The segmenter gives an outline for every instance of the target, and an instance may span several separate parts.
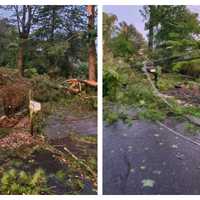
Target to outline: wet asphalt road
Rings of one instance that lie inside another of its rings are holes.
[[[103,184],[104,194],[185,194],[200,194],[200,147],[174,135],[167,130],[161,127],[155,123],[135,120],[132,126],[125,125],[122,121],[109,126],[104,124],[103,150],[104,154],[103,163]]]
[[[50,139],[64,138],[70,134],[70,133],[74,133],[82,135],[96,135],[97,133],[97,120],[96,116],[92,116],[94,115],[88,117],[87,115],[85,116],[76,116],[71,114],[71,113],[62,111],[64,112],[62,113],[61,117],[58,113],[52,115],[48,118],[46,126],[44,131],[45,133],[48,137]]]

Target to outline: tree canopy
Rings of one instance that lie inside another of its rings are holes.
[[[113,56],[116,57],[120,57],[130,63],[136,62],[141,59],[140,53],[141,49],[145,49],[146,47],[146,43],[141,33],[139,33],[135,27],[131,24],[130,25],[128,24],[124,21],[117,23],[118,21],[116,16],[111,14],[103,13],[104,19],[103,29],[104,37],[104,50],[107,51],[112,52]]]
[[[23,72],[28,74],[33,72],[41,74],[43,73],[58,74],[66,76],[74,76],[77,74],[77,70],[86,78],[87,76],[85,71],[87,71],[89,40],[87,6],[78,6],[74,5],[70,6],[55,5],[51,6],[46,5],[36,6],[22,5],[20,6],[1,6],[0,22],[0,34],[4,36],[0,38],[1,55],[0,56],[0,66],[5,66],[13,68],[17,66],[23,76]],[[94,28],[96,31],[96,14],[94,17]]]
[[[191,54],[195,53],[199,50],[200,22],[198,18],[198,14],[190,11],[187,7],[182,5],[180,6],[176,6],[168,5],[164,6],[158,5],[149,5],[147,6],[143,6],[141,13],[144,18],[145,22],[145,29],[149,31],[148,36],[150,55],[155,59],[160,59],[168,57],[172,57],[185,54]],[[170,60],[164,63],[165,69],[169,70],[172,66],[172,61]]]

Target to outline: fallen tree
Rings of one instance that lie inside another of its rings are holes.
[[[64,85],[64,87],[67,91],[71,93],[76,94],[82,91],[82,88],[83,84],[90,87],[97,88],[97,82],[93,80],[85,80],[73,79],[69,79],[64,82],[65,84],[65,82],[70,86],[66,87]]]

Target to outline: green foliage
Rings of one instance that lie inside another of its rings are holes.
[[[116,30],[117,28],[115,24],[117,21],[117,16],[115,15],[110,15],[104,12],[103,15],[103,34],[104,44],[104,48],[106,48],[110,45],[111,39],[111,38],[113,34]]]
[[[103,95],[109,97],[110,100],[114,100],[121,99],[123,96],[123,91],[122,91],[119,89],[126,86],[129,80],[134,78],[134,73],[130,68],[129,66],[123,59],[119,58],[114,58],[111,53],[107,53],[104,57],[105,57],[103,76]]]
[[[49,190],[47,186],[47,180],[44,171],[41,169],[37,169],[33,175],[24,171],[18,171],[14,169],[11,169],[4,172],[1,179],[0,192],[5,195],[7,194],[11,195],[30,194],[28,195],[35,194],[48,194],[49,192]]]
[[[133,102],[131,103],[136,103],[142,106],[144,105],[148,105],[149,103],[153,102],[155,98],[150,88],[147,86],[140,83],[136,84],[130,85],[128,90],[129,92],[127,94],[128,99],[132,99]]]
[[[132,125],[133,121],[134,120],[130,117],[129,116],[129,115],[123,112],[120,112],[119,115],[119,119],[120,119],[126,124],[130,126]]]
[[[129,25],[125,22],[120,22],[117,27],[115,23],[117,20],[116,16],[105,13],[103,14],[104,18],[103,30],[104,42],[104,58],[103,91],[103,95],[112,101],[119,101],[124,98],[125,89],[130,79],[134,78],[133,72],[130,69],[129,64],[134,64],[144,59],[143,55],[141,55],[139,51],[146,48],[146,44],[142,36],[136,29],[133,25]]]
[[[191,135],[195,135],[193,136],[200,134],[200,130],[199,126],[197,126],[193,124],[188,122],[188,123],[185,124],[185,128],[188,134],[189,133]]]
[[[162,91],[166,91],[170,89],[172,89],[177,85],[183,82],[184,82],[185,79],[179,74],[175,73],[165,73],[167,74],[162,74],[162,75],[159,81],[159,90]]]
[[[78,177],[76,177],[69,175],[66,181],[66,187],[71,188],[72,191],[77,191],[77,193],[81,191],[84,187],[84,183],[83,180],[82,180]]]
[[[95,22],[94,32],[88,34],[87,13],[86,6],[66,5],[68,6],[56,5],[51,6],[47,5],[41,5],[39,6],[32,6],[32,11],[35,10],[31,20],[30,34],[28,34],[24,50],[24,63],[25,75],[30,78],[38,73],[39,74],[48,73],[55,76],[62,76],[69,77],[76,76],[78,71],[74,71],[75,67],[81,63],[86,63],[88,58],[88,48],[90,41],[87,40],[89,34],[93,40],[96,35],[96,24]],[[2,15],[2,19],[0,19],[0,45],[1,49],[0,60],[0,66],[16,68],[17,62],[16,64],[17,58],[19,42],[19,36],[17,22],[16,11],[13,6],[1,6],[0,8]],[[88,71],[85,71],[84,67],[80,66],[81,77],[87,77]],[[23,6],[18,6],[21,19],[22,15]]]
[[[198,107],[192,106],[188,106],[190,107],[186,107],[182,108],[182,112],[183,114],[187,114],[188,115],[189,114],[194,116],[200,118],[200,108]]]
[[[0,66],[5,66],[13,68],[16,64],[17,50],[18,44],[17,37],[17,33],[14,26],[10,24],[8,20],[6,18],[2,18],[1,20],[0,18],[0,45],[1,49],[0,58]]]
[[[82,79],[87,79],[88,68],[88,64],[85,62],[83,62],[76,66],[76,70],[75,68],[73,75],[74,74],[75,77],[78,77]]]
[[[44,5],[42,6],[38,6],[37,15],[34,16],[34,23],[38,25],[37,29],[35,31],[35,36],[39,38],[42,38],[48,40],[52,40],[56,39],[62,35],[63,30],[67,31],[68,33],[72,33],[76,26],[76,29],[81,30],[87,30],[87,12],[85,6],[67,5],[69,6],[57,5],[50,6],[48,5]]]
[[[84,187],[84,181],[80,179],[80,177],[75,175],[73,171],[68,171],[68,172],[61,170],[60,170],[56,173],[55,177],[68,189],[66,190],[73,191],[73,193],[77,193],[81,191]]]
[[[119,117],[119,114],[116,112],[105,112],[104,119],[108,124],[112,124],[118,121]]]
[[[142,35],[136,29],[133,25],[129,25],[125,22],[120,22],[118,26],[114,24],[117,22],[117,17],[114,15],[105,13],[103,14],[104,18],[103,30],[104,44],[104,55],[105,55],[111,51],[114,57],[114,58],[119,57],[125,61],[131,64],[135,64],[138,61],[142,61],[144,56],[140,54],[141,48],[142,50],[146,49],[146,43]]]
[[[6,128],[0,128],[0,139],[8,135],[10,131],[10,129]]]
[[[103,82],[103,95],[106,96],[110,96],[110,98],[114,99],[116,95],[117,89],[117,88],[120,84],[119,79],[119,74],[114,70],[108,67],[105,67],[104,71]]]
[[[135,63],[141,62],[145,57],[145,55],[140,56],[140,50],[146,49],[144,44],[134,28],[124,22],[120,23],[120,25],[116,26],[116,19],[114,15],[108,15],[104,12],[104,82],[103,84],[105,101],[111,101],[115,104],[123,105],[124,106],[128,105],[139,108],[139,116],[141,119],[156,120],[163,120],[168,116],[173,116],[180,117],[186,114],[190,114],[194,116],[199,116],[199,109],[194,107],[186,107],[179,105],[175,99],[169,99],[167,100],[172,107],[167,105],[162,99],[154,94],[151,86],[144,75],[138,72],[137,69],[131,69],[129,65],[134,67]],[[178,73],[188,74],[194,77],[199,77],[199,60],[175,63],[180,60],[180,55],[182,55],[183,59],[188,60],[192,57],[199,57],[199,43],[198,39],[200,32],[200,25],[197,14],[193,13],[185,6],[172,6],[150,5],[145,7],[141,13],[146,21],[145,27],[149,30],[149,56],[155,60],[160,59],[160,64],[162,67],[163,71],[171,71],[173,67],[173,73],[163,74],[160,73],[159,88],[163,91],[173,88],[180,83],[184,83],[186,76],[178,75]],[[113,123],[120,119],[127,121],[127,116],[123,113],[114,112],[109,110],[104,115],[105,120],[109,123]],[[135,43],[139,40],[139,44]],[[146,53],[145,51],[141,51],[142,53]]]
[[[33,93],[34,99],[40,102],[45,102],[56,101],[60,99],[60,98],[64,96],[63,90],[60,88],[59,87],[57,82],[52,80],[47,76],[43,75],[39,76],[38,76],[33,79],[32,78],[33,89]]]
[[[96,92],[90,92],[90,95],[92,96],[86,96],[88,95],[82,94],[83,95],[79,98],[79,102],[76,102],[82,105],[81,106],[86,108],[91,111],[97,110],[97,99]],[[96,96],[93,96],[91,95],[93,94]],[[81,101],[80,98],[83,98]],[[84,99],[84,95],[85,97]]]
[[[89,167],[90,165],[92,169],[96,171],[97,169],[97,157],[93,156],[90,156],[87,160],[87,161],[89,165]],[[97,156],[97,155],[96,154],[96,156]]]
[[[112,50],[114,56],[117,57],[122,57],[127,60],[128,60],[128,58],[134,54],[135,50],[132,42],[130,41],[122,35],[118,35],[117,37],[113,38],[112,42],[110,46]]]
[[[66,179],[66,173],[62,170],[58,170],[60,171],[57,171],[55,175],[56,177],[60,182],[64,182]]]
[[[34,51],[35,56],[31,58],[32,65],[40,70],[40,66],[42,66],[44,73],[48,71],[57,75],[66,76],[75,75],[73,70],[74,68],[73,64],[79,64],[79,60],[86,62],[87,60],[88,43],[90,43],[86,40],[87,22],[87,12],[84,6],[76,6],[72,5],[66,6],[49,6],[45,5],[38,8],[38,15],[36,15],[34,21],[38,28],[33,32],[32,37],[37,39],[37,48],[35,52]],[[37,59],[38,55],[37,49],[41,50],[40,51],[40,60]],[[40,63],[35,62],[38,60]],[[87,72],[84,75],[86,76]]]
[[[196,60],[190,61],[185,61],[179,62],[175,64],[174,63],[173,69],[174,71],[184,73],[182,74],[186,74],[194,77],[200,77],[200,59]]]
[[[60,76],[68,77],[70,75],[76,76],[80,65],[81,71],[84,74],[81,76],[87,76],[88,70],[83,71],[82,63],[87,64],[87,47],[86,43],[83,38],[84,37],[81,33],[79,34],[74,33],[70,40],[66,40],[61,37],[60,39],[52,41],[42,41],[38,40],[37,43],[33,40],[30,40],[28,43],[29,52],[26,53],[25,68],[29,68],[29,66],[36,68],[38,73],[41,74],[47,73],[53,77]],[[80,64],[81,62],[81,67]]]
[[[199,48],[199,42],[198,38],[200,33],[200,25],[198,17],[198,14],[191,11],[184,5],[147,5],[149,6],[144,6],[141,12],[146,22],[145,25],[146,28],[149,32],[149,47],[153,52],[151,50],[151,56],[155,59],[163,59],[177,56],[185,54],[189,55],[192,52],[196,52]],[[186,66],[182,66],[186,64],[182,64],[177,63],[174,69],[179,70],[181,67],[182,73],[186,73],[195,76],[198,70],[194,63],[187,62],[187,65],[192,65],[192,67]],[[169,59],[162,62],[163,67],[167,72],[173,70],[171,66],[174,61],[173,59]]]
[[[37,69],[32,67],[28,67],[30,68],[24,70],[24,73],[25,77],[32,78],[37,75],[38,75]]]
[[[139,118],[144,119],[146,119],[154,121],[158,120],[160,121],[165,119],[166,117],[165,113],[159,110],[155,109],[148,109],[139,113]]]
[[[129,116],[126,112],[120,111],[113,111],[110,109],[108,109],[104,111],[104,121],[105,121],[109,124],[113,124],[119,120],[124,121],[122,122],[128,125],[132,125],[133,121],[134,120],[130,117]]]

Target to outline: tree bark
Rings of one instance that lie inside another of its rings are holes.
[[[97,66],[96,59],[96,49],[95,44],[91,44],[90,48],[89,46],[88,54],[88,58],[89,72],[89,80],[95,80],[95,81],[97,80],[96,75],[96,64]]]
[[[25,43],[25,39],[21,38],[20,41],[18,52],[17,61],[17,69],[19,70],[19,74],[22,76],[24,76],[24,53]]]
[[[153,27],[152,25],[149,29],[149,36],[148,47],[151,52],[153,51],[153,36],[154,30],[153,32]]]
[[[20,43],[19,41],[19,46],[17,60],[17,67],[21,76],[24,76],[24,54],[26,42],[29,36],[32,21],[33,17],[33,13],[36,11],[32,9],[34,7],[29,5],[17,6],[17,4],[14,8],[16,13],[17,23],[19,37]],[[21,10],[20,8],[21,6]]]
[[[148,43],[148,47],[151,53],[152,53],[153,49],[153,46],[154,32],[153,17],[153,13],[154,15],[153,11],[153,7],[152,6],[148,6],[150,7],[150,12],[149,27],[149,32]]]
[[[97,64],[96,57],[96,49],[95,40],[92,35],[92,34],[94,31],[95,15],[95,7],[93,5],[89,5],[87,6],[88,14],[88,24],[89,40],[88,58],[88,66],[89,80],[93,80],[95,81],[97,80],[96,73],[96,68]]]

